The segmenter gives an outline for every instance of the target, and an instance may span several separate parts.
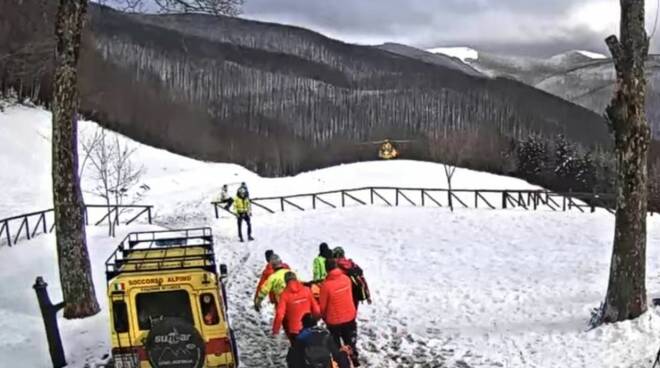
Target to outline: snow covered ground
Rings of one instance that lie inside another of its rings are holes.
[[[402,207],[360,207],[274,214],[255,213],[254,224],[256,243],[237,243],[233,218],[214,219],[209,203],[222,183],[246,181],[254,197],[376,185],[445,187],[440,165],[408,161],[376,162],[347,165],[279,179],[264,179],[236,165],[199,162],[140,145],[137,153],[148,171],[144,181],[152,188],[143,202],[156,205],[158,226],[175,227],[211,225],[216,236],[218,258],[229,266],[230,278],[228,287],[231,318],[237,333],[244,368],[283,367],[286,338],[272,339],[269,334],[272,311],[253,312],[251,299],[266,249],[273,249],[304,278],[311,277],[311,263],[321,241],[341,247],[364,268],[374,294],[374,305],[360,307],[360,344],[366,367],[382,368],[397,367],[648,367],[660,343],[660,314],[655,308],[637,320],[585,332],[591,309],[601,302],[606,288],[613,227],[613,216],[601,211],[594,214],[460,209],[453,213],[445,209]],[[32,285],[36,276],[45,276],[54,302],[60,299],[53,237],[49,234],[0,251],[0,367],[48,367],[47,347]],[[0,114],[0,199],[2,216],[50,207],[49,187],[48,112],[16,106]],[[79,368],[109,351],[103,263],[125,232],[155,227],[140,225],[121,228],[117,239],[104,238],[104,228],[89,227],[89,244],[98,295],[104,312],[83,321],[60,321],[70,366]],[[456,173],[454,187],[526,189],[534,186],[515,179],[463,170]],[[649,222],[648,287],[651,292],[660,290],[660,250],[652,246],[660,241],[660,218],[652,217]]]
[[[51,367],[46,337],[33,286],[37,276],[42,276],[48,284],[48,291],[53,303],[60,303],[61,296],[54,234],[48,234],[10,248],[0,247],[0,341],[0,367],[12,368],[16,367],[45,368]],[[88,232],[88,243],[98,300],[102,307],[101,313],[89,319],[69,321],[60,318],[59,324],[67,361],[71,367],[83,367],[87,361],[94,361],[109,351],[109,325],[107,313],[107,302],[104,297],[106,290],[104,267],[105,261],[129,229],[125,227],[118,228],[117,239],[107,238],[107,229],[102,227],[89,227]],[[130,227],[131,231],[159,229],[155,226],[138,225]]]

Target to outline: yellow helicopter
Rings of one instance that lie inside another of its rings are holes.
[[[397,148],[396,144],[402,143],[406,143],[413,142],[410,140],[399,140],[383,139],[385,140],[366,142],[362,144],[367,144],[380,145],[378,153],[378,157],[385,160],[395,159],[395,158],[399,157],[400,153],[399,149]]]

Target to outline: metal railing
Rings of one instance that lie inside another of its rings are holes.
[[[17,243],[22,238],[29,240],[38,235],[52,232],[55,226],[54,221],[54,209],[39,211],[6,218],[0,220],[0,246],[4,245],[11,246]],[[131,213],[132,217],[123,223],[128,225],[134,222],[139,218],[145,214],[150,225],[152,222],[152,212],[153,206],[147,205],[101,205],[91,204],[85,206],[85,219],[86,225],[90,225],[90,218],[89,214],[90,210],[99,209],[105,209],[104,216],[93,225],[99,225],[110,218],[113,226],[121,225],[121,216],[127,210],[137,210],[137,213]]]

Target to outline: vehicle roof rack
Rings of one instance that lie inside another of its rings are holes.
[[[211,228],[197,228],[173,230],[134,232],[127,235],[105,262],[107,280],[109,281],[120,274],[167,270],[202,269],[212,272],[217,272],[213,243],[213,237]]]

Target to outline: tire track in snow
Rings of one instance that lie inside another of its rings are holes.
[[[229,269],[228,281],[226,285],[229,302],[229,313],[239,349],[239,358],[241,367],[248,368],[273,367],[285,367],[284,361],[289,342],[283,342],[270,336],[270,323],[273,314],[264,312],[270,306],[264,303],[262,312],[258,313],[252,309],[252,300],[256,282],[260,276],[259,272],[263,264],[259,263],[260,257],[253,257],[251,243],[239,243],[233,242],[227,238],[216,236],[216,245],[222,244],[223,248],[217,251],[223,255]]]

